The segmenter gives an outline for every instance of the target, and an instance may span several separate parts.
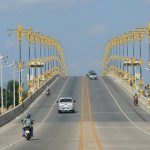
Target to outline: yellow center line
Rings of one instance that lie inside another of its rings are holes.
[[[84,116],[83,117],[84,113],[83,115],[84,104],[84,100],[82,99],[84,99],[83,95],[84,91],[83,88],[84,90],[83,85],[83,79],[82,81],[82,87],[81,85],[82,89],[82,96],[81,109],[81,118],[80,131],[80,141],[79,150],[83,150],[83,143],[84,139],[83,138],[83,128],[84,128],[83,124],[83,120]]]
[[[102,147],[102,143],[101,145],[100,140],[95,127],[93,120],[93,118],[91,106],[91,97],[89,92],[89,88],[87,83],[87,79],[86,81],[86,85],[87,91],[88,95],[87,93],[88,104],[90,119],[90,124],[93,131],[93,135],[96,141],[97,147],[98,145],[98,150],[102,150],[103,148]]]
[[[96,129],[94,125],[92,113],[91,106],[91,98],[89,92],[88,84],[86,79],[87,78],[83,77],[82,82],[82,94],[81,111],[81,115],[80,132],[80,139],[79,150],[96,150],[94,149],[102,150],[102,146],[100,142],[99,137],[98,137]]]

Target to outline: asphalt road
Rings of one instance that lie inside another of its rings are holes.
[[[32,116],[35,121],[34,130],[34,138],[28,141],[21,137],[22,133],[21,128],[21,120],[26,113],[19,116],[17,118],[6,125],[0,128],[0,150],[25,150],[29,149],[34,150],[93,150],[102,150],[100,149],[109,150],[150,150],[150,114],[145,111],[139,106],[134,106],[131,98],[119,87],[110,79],[105,77],[101,77],[97,80],[90,80],[86,77],[66,77],[64,78],[57,79],[51,88],[51,96],[46,96],[44,92],[28,109],[27,112],[31,112]],[[58,114],[57,110],[58,108],[56,102],[58,98],[65,96],[69,96],[73,97],[76,101],[76,113],[66,113]]]

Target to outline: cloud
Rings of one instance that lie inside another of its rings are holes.
[[[26,7],[27,6],[39,6],[44,5],[52,7],[55,6],[69,6],[79,4],[88,4],[96,1],[94,0],[10,0],[12,1],[8,0],[6,0],[2,2],[1,0],[0,11],[9,11],[10,9],[10,12],[13,8],[13,10],[16,9],[21,9]]]
[[[86,33],[85,31],[86,35],[91,36],[96,36],[103,35],[107,33],[107,30],[105,26],[101,24],[96,24],[98,25],[95,25],[91,27],[88,28],[90,29],[87,29]]]

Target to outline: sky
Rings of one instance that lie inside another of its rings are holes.
[[[24,28],[30,27],[37,32],[41,32],[60,41],[63,44],[65,61],[68,69],[69,75],[75,76],[84,75],[90,70],[95,70],[99,74],[101,74],[101,64],[105,46],[106,41],[118,35],[131,30],[140,26],[145,27],[150,19],[150,0],[4,0],[0,0],[0,17],[1,21],[0,26],[0,54],[8,56],[10,63],[13,59],[18,60],[18,43],[15,34],[8,36],[7,30],[16,28],[20,22]],[[27,59],[27,51],[25,45],[22,51],[23,55],[23,59]],[[24,40],[23,44],[26,45],[27,44]]]

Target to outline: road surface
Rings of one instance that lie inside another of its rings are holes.
[[[119,87],[110,79],[106,77],[101,77],[97,80],[90,80],[86,77],[64,77],[56,80],[51,87],[51,96],[46,96],[44,92],[28,109],[25,113],[17,117],[17,118],[6,125],[0,128],[0,150],[25,150],[29,149],[34,150],[95,150],[141,150],[150,150],[150,114],[144,110],[139,106],[134,106],[131,98]],[[28,141],[21,137],[22,133],[21,126],[21,120],[26,113],[26,112],[30,112],[32,115],[32,117],[35,121],[34,130],[34,138]],[[65,96],[69,96],[76,100],[76,113],[66,113],[58,114],[58,107],[56,102],[58,98]]]

